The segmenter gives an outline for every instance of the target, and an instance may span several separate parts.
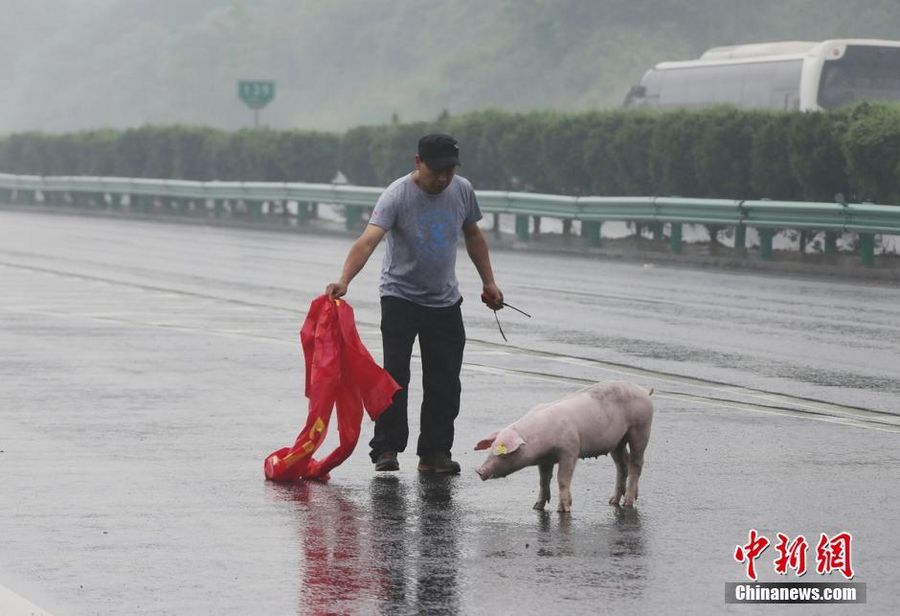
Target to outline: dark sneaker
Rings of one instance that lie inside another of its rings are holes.
[[[420,456],[420,462],[418,466],[418,471],[424,473],[449,474],[459,474],[461,470],[460,465],[445,454],[431,454],[433,455]]]
[[[375,471],[399,471],[399,464],[397,458],[397,453],[393,452],[385,452],[379,455],[375,463]]]

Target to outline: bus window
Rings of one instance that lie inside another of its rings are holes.
[[[802,66],[802,60],[792,60],[774,63],[776,67],[770,101],[768,107],[776,109],[797,110],[800,106],[800,86]]]
[[[842,58],[825,61],[819,86],[818,99],[819,105],[825,109],[837,107],[858,101],[891,100],[900,100],[900,48],[848,45]]]
[[[741,95],[739,107],[746,109],[766,108],[769,104],[775,79],[776,67],[774,63],[744,64],[736,67],[743,75]]]
[[[712,73],[706,76],[713,81],[713,96],[704,98],[697,100],[697,104],[709,104],[710,100],[715,104],[728,104],[740,106],[742,91],[742,76],[739,68],[735,71],[735,67],[727,66],[718,66],[712,68]]]
[[[799,104],[799,87],[800,61],[792,62],[771,62],[726,64],[670,69],[654,73],[660,90],[658,104],[651,99],[649,83],[647,89],[647,104],[667,108],[682,107],[693,108],[716,104],[728,104],[746,109],[769,108],[796,108]]]
[[[678,107],[685,106],[685,90],[684,69],[677,69],[660,72],[659,93],[659,98],[658,105],[663,108],[670,107]]]
[[[680,78],[684,85],[682,103],[686,107],[696,107],[702,105],[706,101],[715,93],[716,81],[710,73],[710,69],[698,68],[680,69]]]

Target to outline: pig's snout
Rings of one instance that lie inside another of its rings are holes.
[[[509,474],[509,470],[505,464],[497,456],[490,455],[476,471],[482,481],[504,477]]]

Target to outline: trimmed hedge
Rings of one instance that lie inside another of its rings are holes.
[[[15,134],[0,140],[0,171],[8,173],[50,175],[86,175],[201,180],[331,182],[336,173],[341,136],[327,133],[262,129],[249,129],[231,133],[204,127],[171,126],[167,127],[145,127],[120,131],[106,130],[57,135],[38,133]]]
[[[477,188],[577,195],[657,195],[708,198],[832,201],[839,192],[850,200],[900,204],[900,105],[863,104],[827,114],[742,111],[726,107],[692,111],[600,111],[577,113],[538,112],[519,114],[490,110],[426,122],[356,127],[342,134],[256,129],[228,132],[203,127],[146,127],[122,131],[104,130],[58,135],[23,133],[0,138],[0,172],[52,175],[100,175],[211,180],[331,182],[339,169],[356,185],[383,186],[412,168],[418,136],[435,130],[455,135],[462,145],[463,173]]]

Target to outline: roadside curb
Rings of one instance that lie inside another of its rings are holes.
[[[862,281],[877,281],[889,283],[900,283],[900,258],[887,257],[896,261],[892,266],[861,267],[857,255],[840,255],[828,263],[822,263],[825,259],[812,254],[802,257],[798,254],[775,251],[776,257],[773,261],[763,261],[752,251],[747,256],[741,257],[725,255],[693,254],[692,248],[700,252],[709,245],[686,245],[684,253],[674,254],[663,249],[654,249],[650,240],[637,241],[632,238],[621,240],[602,240],[611,247],[601,248],[544,244],[540,240],[527,243],[487,237],[492,249],[575,256],[666,267],[702,268],[732,272],[765,273],[855,282]],[[726,246],[722,251],[731,251]]]

